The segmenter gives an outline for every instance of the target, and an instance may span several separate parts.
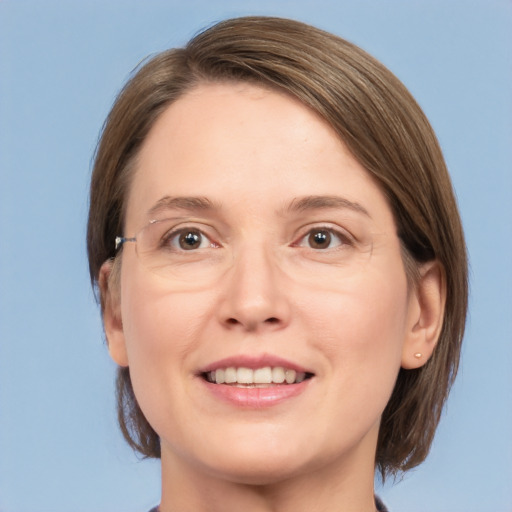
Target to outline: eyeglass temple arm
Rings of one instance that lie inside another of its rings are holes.
[[[125,237],[117,236],[115,239],[115,250],[117,251],[121,246],[123,244],[126,242],[136,242],[136,238],[134,237],[129,238]]]

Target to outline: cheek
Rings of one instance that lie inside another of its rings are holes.
[[[190,378],[190,364],[188,355],[193,352],[199,341],[198,333],[203,330],[204,315],[202,315],[199,301],[182,293],[170,293],[168,287],[140,271],[134,266],[127,265],[125,270],[127,278],[122,282],[121,295],[121,310],[125,343],[132,382],[136,396],[149,420],[152,411],[146,409],[151,409],[159,396],[171,389],[178,395],[185,378]]]
[[[134,370],[140,366],[148,368],[162,365],[170,360],[175,364],[185,357],[187,353],[193,350],[198,338],[197,332],[201,330],[202,322],[202,316],[198,310],[197,302],[186,300],[182,294],[171,294],[153,289],[148,290],[141,286],[136,293],[126,294],[125,299],[122,304],[123,324],[130,367]]]
[[[169,284],[157,276],[144,270],[134,261],[128,259],[122,263],[121,310],[123,322],[123,327],[130,366],[138,365],[140,360],[143,364],[147,359],[160,358],[163,354],[168,353],[173,356],[187,350],[194,333],[200,328],[202,320],[201,311],[197,298],[190,293],[177,293],[169,288]]]
[[[131,276],[130,281],[123,294],[122,311],[130,374],[135,395],[138,403],[145,416],[155,431],[179,444],[187,437],[187,431],[192,428],[190,413],[190,385],[194,375],[193,356],[200,342],[200,333],[204,331],[205,314],[201,314],[201,298],[193,298],[182,293],[176,294],[139,282]]]
[[[319,349],[330,362],[329,366],[335,374],[334,379],[340,383],[340,392],[345,393],[347,388],[365,393],[382,394],[382,398],[387,401],[394,385],[401,363],[402,348],[406,337],[408,302],[407,283],[403,272],[385,274],[368,272],[364,275],[359,275],[341,282],[338,290],[321,290],[315,296],[316,300],[308,301],[310,306],[304,309],[307,313],[311,331],[322,334],[313,338]]]

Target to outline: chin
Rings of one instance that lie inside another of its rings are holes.
[[[211,469],[212,473],[217,476],[221,475],[226,480],[241,484],[261,486],[276,484],[297,476],[304,472],[309,471],[307,464],[298,464],[280,458],[280,460],[266,460],[233,462],[232,464],[226,464],[221,467],[217,466]]]
[[[246,442],[240,446],[234,443],[224,453],[211,453],[203,460],[208,467],[208,472],[229,481],[250,485],[266,485],[275,484],[311,471],[314,467],[322,464],[318,457],[310,457],[306,450],[299,450],[297,445],[288,445],[284,442],[277,446],[275,442],[266,442],[260,438],[259,442],[253,443],[249,446]]]

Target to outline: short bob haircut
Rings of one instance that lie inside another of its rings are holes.
[[[428,454],[445,401],[457,371],[466,316],[468,291],[466,250],[461,223],[451,183],[437,139],[423,112],[402,83],[386,68],[358,47],[336,36],[299,22],[278,18],[248,17],[222,21],[196,36],[183,48],[164,51],[142,65],[121,91],[105,123],[96,152],[91,184],[87,241],[91,281],[97,287],[101,264],[116,257],[114,238],[123,233],[125,202],[132,177],[136,169],[136,157],[154,123],[167,107],[200,83],[245,82],[284,92],[297,99],[325,120],[380,187],[394,215],[404,263],[410,286],[414,285],[421,264],[436,259],[443,267],[447,295],[442,329],[433,357],[420,369],[401,369],[390,400],[382,416],[375,463],[382,476],[405,471],[421,463]],[[160,457],[160,440],[139,408],[131,383],[129,368],[119,368],[117,378],[118,419],[127,442],[145,457]],[[103,310],[105,297],[100,297]]]

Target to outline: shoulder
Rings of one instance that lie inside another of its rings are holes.
[[[376,508],[378,512],[388,512],[388,510],[378,496],[375,496],[375,500]],[[154,512],[158,512],[155,508],[155,510]],[[153,512],[154,511],[151,511],[149,512]]]
[[[388,510],[378,496],[375,496],[375,501],[376,507],[378,512],[388,512]],[[153,508],[148,512],[159,512],[158,506],[157,506]]]

